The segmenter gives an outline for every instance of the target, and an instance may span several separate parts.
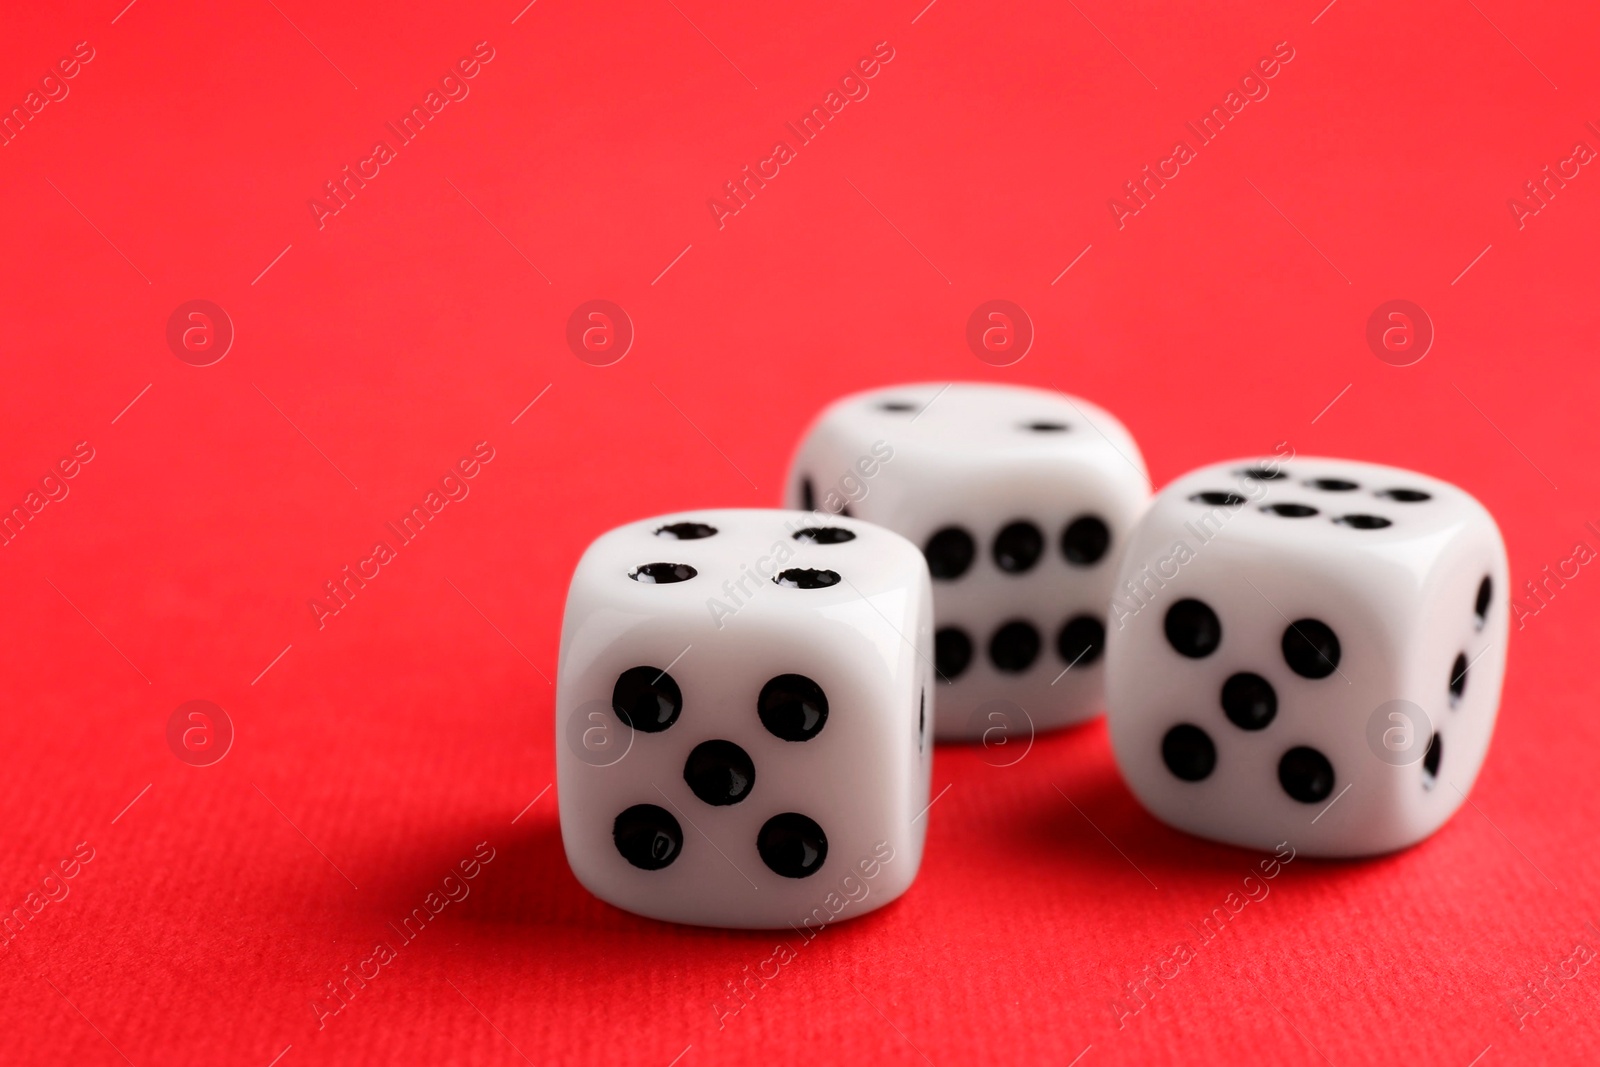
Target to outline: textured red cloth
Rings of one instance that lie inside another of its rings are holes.
[[[1121,5],[635,3],[334,4],[76,1],[8,10],[0,50],[4,390],[0,390],[0,505],[25,509],[1,551],[0,904],[12,918],[0,952],[0,1061],[9,1064],[672,1064],[1538,1063],[1595,1061],[1597,764],[1596,567],[1567,562],[1579,541],[1598,551],[1594,254],[1600,219],[1594,9],[1565,1],[1533,18],[1504,0],[1462,4]],[[926,866],[903,900],[815,938],[666,927],[602,906],[572,880],[556,831],[551,686],[565,582],[583,546],[608,526],[674,508],[774,504],[796,435],[831,397],[891,381],[957,378],[1052,385],[1103,402],[1134,430],[1158,484],[1206,460],[1291,447],[1415,467],[1465,485],[1499,517],[1517,582],[1567,567],[1514,633],[1501,724],[1470,806],[1421,847],[1367,863],[1291,862],[1209,942],[1197,930],[1261,859],[1167,831],[1118,782],[1101,724],[1043,739],[1015,766],[991,767],[980,748],[939,749]],[[1367,318],[1390,298],[1425,308],[1437,335],[1420,364],[1391,367],[1368,350]],[[994,368],[967,349],[968,316],[990,298],[1020,304],[1037,334],[1024,360]],[[625,308],[635,334],[625,359],[597,368],[568,349],[568,317],[594,298]],[[220,363],[221,318],[168,320],[192,299],[223,308],[235,336]],[[391,531],[433,492],[441,506],[409,543]]]

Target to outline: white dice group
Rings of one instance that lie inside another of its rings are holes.
[[[642,916],[714,927],[817,927],[865,913],[899,896],[915,879],[926,831],[933,739],[984,743],[998,727],[1009,739],[1079,723],[1106,709],[1116,763],[1133,794],[1157,819],[1204,838],[1261,849],[1286,841],[1310,856],[1360,856],[1392,851],[1428,837],[1461,805],[1483,762],[1496,715],[1507,642],[1507,561],[1494,518],[1464,490],[1422,474],[1367,463],[1279,455],[1212,465],[1182,476],[1154,497],[1134,438],[1113,415],[1081,398],[1030,388],[930,382],[847,396],[823,411],[800,444],[785,486],[787,510],[693,511],[637,522],[603,534],[585,553],[571,581],[563,628],[555,712],[561,832],[572,871],[594,895]]]

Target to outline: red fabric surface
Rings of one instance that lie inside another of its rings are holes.
[[[1421,847],[1368,863],[1293,861],[1209,943],[1194,932],[1261,858],[1178,835],[1143,813],[1116,778],[1101,724],[1043,739],[1009,768],[968,747],[937,751],[927,858],[918,883],[893,906],[816,938],[675,928],[621,914],[586,895],[567,871],[556,827],[550,687],[566,578],[585,543],[613,524],[674,508],[773,504],[797,433],[830,397],[894,380],[959,378],[1053,385],[1103,402],[1134,430],[1158,484],[1203,461],[1277,446],[1412,466],[1465,485],[1500,519],[1518,583],[1599,544],[1594,286],[1600,176],[1571,157],[1577,140],[1600,149],[1594,9],[1566,1],[1533,16],[1509,3],[1170,5],[758,5],[707,2],[392,4],[70,2],[8,10],[0,40],[3,106],[18,108],[79,41],[93,51],[0,149],[5,390],[0,391],[0,498],[8,508],[55,493],[1,551],[0,906],[23,911],[0,953],[0,1062],[23,1064],[681,1063],[1592,1063],[1596,1056],[1596,608],[1600,580],[1584,565],[1515,631],[1499,730],[1470,806]],[[1282,41],[1294,57],[1134,215],[1107,206]],[[485,440],[494,459],[334,615],[308,606],[397,523]],[[762,160],[881,41],[894,57],[736,213],[719,220],[707,201]],[[1024,360],[994,368],[967,349],[967,316],[995,297],[1024,307],[1038,336]],[[1395,368],[1367,349],[1367,317],[1395,297],[1426,308],[1437,338],[1421,363]],[[567,317],[591,298],[621,304],[637,334],[621,363],[593,367],[567,348]],[[167,347],[168,317],[197,298],[223,307],[237,335],[220,363],[192,367]],[[235,736],[219,763],[192,767],[167,742],[173,710],[194,699],[220,706]],[[374,165],[372,145],[481,41],[493,52],[417,136]],[[345,166],[378,168],[338,212],[307,206]],[[313,1007],[347,966],[379,973],[334,1014]],[[1519,215],[1507,203],[1548,165],[1570,176]],[[448,886],[458,895],[410,942],[395,927]],[[40,488],[80,441],[94,457]],[[1172,976],[1134,1012],[1146,968]],[[779,972],[736,1002],[725,984]]]

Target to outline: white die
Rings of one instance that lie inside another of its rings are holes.
[[[1477,500],[1456,486],[1415,472],[1359,462],[1309,457],[1223,463],[1190,472],[1161,491],[1132,537],[1113,598],[1107,656],[1108,726],[1118,765],[1133,793],[1157,818],[1193,834],[1247,847],[1270,848],[1284,841],[1312,856],[1383,854],[1426,838],[1458,809],[1483,763],[1497,712],[1507,644],[1509,580],[1504,546],[1495,520]]]
[[[786,489],[788,506],[869,519],[901,534],[926,551],[934,579],[939,695],[935,734],[941,739],[970,739],[1021,728],[1004,708],[1021,707],[1033,729],[1051,729],[1089,719],[1102,708],[1105,607],[1124,541],[1149,499],[1149,481],[1134,439],[1114,416],[1087,401],[1040,389],[972,383],[922,383],[856,394],[833,403],[810,427],[791,466]]]
[[[571,582],[564,616],[556,705],[558,790],[563,844],[574,875],[595,895],[623,909],[658,919],[719,927],[817,926],[868,912],[902,894],[918,872],[927,818],[932,742],[932,600],[927,568],[915,545],[887,530],[853,519],[754,509],[694,512],[632,523],[603,534],[584,553]]]

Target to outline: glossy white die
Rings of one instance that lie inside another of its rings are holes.
[[[630,912],[670,921],[722,927],[815,926],[869,912],[905,891],[918,870],[926,824],[932,747],[932,602],[927,568],[915,546],[888,530],[855,520],[772,510],[717,510],[672,515],[630,524],[605,533],[586,550],[571,581],[563,626],[556,708],[558,793],[564,848],[575,876],[595,895]]]
[[[1109,730],[1118,765],[1134,794],[1157,818],[1194,834],[1247,847],[1270,848],[1286,840],[1301,852],[1324,857],[1376,854],[1410,845],[1433,833],[1459,807],[1483,763],[1498,708],[1508,633],[1508,566],[1498,527],[1481,503],[1456,486],[1410,471],[1358,462],[1307,457],[1235,461],[1192,471],[1161,491],[1133,535],[1112,602],[1107,658]]]
[[[1006,709],[1020,708],[1033,728],[1050,729],[1092,718],[1102,708],[1105,607],[1125,538],[1149,500],[1149,482],[1137,445],[1118,419],[1087,401],[1040,389],[972,383],[922,383],[856,394],[833,403],[810,427],[791,466],[786,491],[790,507],[853,515],[891,528],[925,550],[934,580],[939,693],[936,733],[940,739],[972,738],[1023,729]]]

